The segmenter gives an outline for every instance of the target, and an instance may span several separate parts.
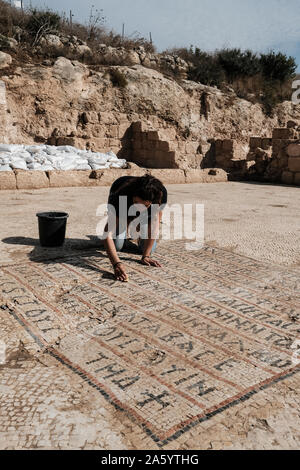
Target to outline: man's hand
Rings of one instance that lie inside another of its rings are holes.
[[[128,282],[128,276],[124,267],[123,264],[120,263],[115,266],[114,269],[115,278],[120,281],[124,282]]]
[[[152,257],[147,256],[143,256],[141,260],[142,264],[149,266],[162,267],[160,263],[157,261],[150,258]]]

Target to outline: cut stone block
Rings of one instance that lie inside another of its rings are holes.
[[[176,130],[173,128],[165,128],[167,129],[159,130],[158,136],[159,135],[160,140],[165,140],[170,141],[175,140],[176,136]]]
[[[140,121],[137,121],[132,123],[131,128],[134,133],[137,132],[146,132],[148,130],[149,126],[144,122]]]
[[[300,172],[299,172],[295,174],[294,177],[294,184],[299,185],[300,187]]]
[[[118,178],[122,176],[143,176],[148,171],[144,168],[136,167],[135,168],[125,169],[112,169],[94,170],[91,172],[90,179],[95,183],[91,185],[102,186],[109,186]]]
[[[12,190],[17,189],[16,182],[16,176],[14,172],[12,171],[0,171],[0,190]]]
[[[250,137],[249,146],[250,144],[250,149],[254,149],[258,147],[262,147],[262,138],[260,137],[252,136],[254,137]]]
[[[273,139],[272,142],[272,152],[273,156],[276,156],[280,151],[281,150],[291,144],[295,142],[291,139]]]
[[[99,114],[95,111],[88,111],[84,113],[84,118],[86,123],[98,123],[99,121]]]
[[[288,171],[284,171],[281,176],[281,179],[282,183],[287,184],[293,184],[294,174],[292,172]]]
[[[300,157],[290,157],[288,160],[288,169],[291,171],[296,172],[300,172]]]
[[[289,157],[300,157],[300,141],[299,143],[295,143],[291,144],[288,146],[286,151]]]
[[[297,137],[297,132],[292,128],[274,128],[273,131],[272,138],[275,139],[293,139]]]
[[[49,179],[47,176],[46,172],[43,171],[15,170],[16,179],[16,183],[17,189],[34,189],[49,188]]]
[[[284,168],[288,166],[288,156],[283,148],[278,154],[277,157],[278,158],[274,161],[277,161],[278,165],[278,167]]]
[[[224,182],[228,181],[228,177],[227,173],[223,170],[214,168],[215,169],[197,169],[185,170],[186,178],[186,183],[196,183],[217,182]]]
[[[90,186],[94,186],[98,184],[94,180],[90,178],[91,171],[87,170],[73,170],[71,171],[51,171],[47,172],[49,176],[50,183],[50,187],[69,187]]]
[[[232,139],[225,139],[223,140],[223,144],[222,146],[225,151],[233,151],[234,147],[234,145],[235,141]]]
[[[169,142],[165,141],[158,141],[158,146],[159,150],[166,151],[168,152],[170,149]]]
[[[72,146],[76,147],[76,139],[73,137],[58,137],[56,140],[56,145],[59,146],[66,146],[64,145]]]
[[[134,150],[141,150],[143,146],[142,147],[142,143],[141,140],[137,139],[133,139],[132,144],[133,151]]]
[[[152,169],[148,172],[156,178],[162,181],[163,184],[181,184],[185,183],[185,175],[184,170],[178,169]]]
[[[151,140],[157,141],[160,140],[159,136],[158,131],[148,131],[147,134],[148,139]]]

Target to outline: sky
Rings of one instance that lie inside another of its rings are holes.
[[[256,52],[265,52],[270,50],[281,51],[296,58],[298,65],[298,72],[300,72],[300,0],[294,0],[31,0],[31,5],[39,7],[46,7],[60,12],[72,10],[75,20],[83,23],[87,22],[92,5],[98,10],[102,9],[106,27],[120,33],[122,32],[122,24],[125,23],[125,34],[129,36],[138,33],[144,37],[149,38],[149,32],[151,32],[154,43],[159,51],[174,47],[188,47],[193,44],[203,50],[210,51],[224,47],[238,47],[242,49],[251,49]],[[30,0],[23,0],[25,6],[29,6]]]

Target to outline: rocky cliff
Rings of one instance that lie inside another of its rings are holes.
[[[176,81],[155,70],[140,65],[126,66],[102,66],[92,67],[61,57],[52,64],[30,65],[14,68],[10,66],[1,70],[0,95],[0,141],[7,143],[24,143],[45,142],[56,145],[65,144],[104,152],[111,149],[120,156],[149,167],[194,168],[213,165],[212,145],[216,139],[235,139],[239,144],[238,148],[243,159],[248,152],[249,136],[271,137],[274,127],[284,127],[290,119],[300,123],[300,106],[287,101],[277,107],[273,118],[267,117],[259,105],[238,98],[232,90],[225,93],[217,89],[186,80]],[[116,83],[111,77],[117,69],[125,83]]]

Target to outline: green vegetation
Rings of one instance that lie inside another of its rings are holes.
[[[124,88],[127,86],[128,82],[124,74],[117,69],[113,69],[113,68],[109,70],[110,78],[110,79],[114,87]]]
[[[249,50],[243,51],[237,48],[220,50],[210,53],[205,52],[196,47],[191,46],[190,48],[173,49],[171,52],[176,54],[186,61],[190,64],[188,75],[189,79],[211,86],[216,86],[222,89],[230,84],[239,97],[249,99],[255,102],[260,102],[265,110],[266,114],[271,115],[276,105],[285,100],[289,100],[291,96],[291,81],[296,77],[295,73],[297,66],[295,59],[280,52],[276,53],[274,51],[264,54],[256,54]]]

